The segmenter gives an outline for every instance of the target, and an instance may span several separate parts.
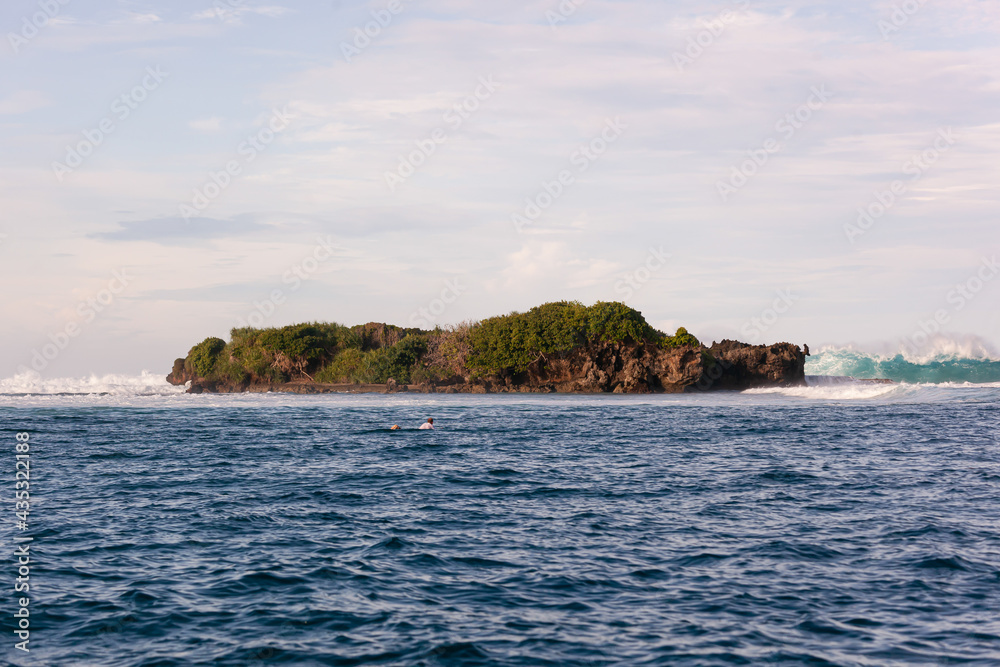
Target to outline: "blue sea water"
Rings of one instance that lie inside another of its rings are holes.
[[[10,392],[0,398],[8,519],[2,527],[8,554],[14,537],[31,536],[31,653],[15,651],[12,613],[3,613],[3,662],[16,665],[170,666],[175,665],[999,665],[1000,651],[1000,385],[893,385],[819,383],[809,388],[669,396],[204,396],[183,395],[148,380],[106,386],[98,394]],[[14,435],[31,432],[31,515],[27,532],[13,530]],[[8,557],[5,611],[14,611],[14,559]],[[415,430],[430,415],[438,430]]]

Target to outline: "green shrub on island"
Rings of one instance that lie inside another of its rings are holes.
[[[308,323],[276,328],[259,329],[249,328],[233,329],[228,350],[232,366],[229,370],[229,376],[247,374],[251,381],[284,382],[297,378],[308,377],[331,360],[341,345],[354,342],[349,329],[339,324]]]
[[[423,335],[427,332],[414,328],[405,328],[387,324],[377,323],[353,326],[350,330],[351,335],[356,337],[358,347],[363,351],[375,350],[390,347],[398,343],[408,336],[415,335]]]
[[[640,312],[631,308],[620,302],[598,302],[593,306],[587,309],[590,339],[595,341],[614,342],[655,342],[662,338],[663,334],[648,324]]]
[[[541,354],[564,352],[595,342],[644,342],[657,343],[665,336],[650,326],[639,312],[621,303],[599,302],[589,308],[578,302],[551,302],[534,308],[525,313],[513,313],[484,320],[472,327],[468,338],[472,349],[468,362],[471,368],[486,372],[522,371]]]
[[[339,324],[317,323],[308,323],[287,326],[279,328],[258,329],[250,328],[232,329],[231,334],[231,343],[235,346],[250,348],[257,348],[274,356],[281,354],[289,358],[313,362],[323,359],[340,346],[357,346],[356,339],[350,329]]]
[[[216,337],[209,337],[192,348],[188,354],[185,365],[189,372],[193,372],[202,377],[209,377],[213,372],[220,356],[226,346],[226,342]]]
[[[192,348],[185,362],[185,367],[198,376],[213,381],[235,384],[252,383],[286,382],[299,377],[307,377],[330,361],[342,346],[359,345],[360,338],[350,329],[339,324],[311,323],[268,329],[234,328],[231,332],[231,340],[228,344],[219,338],[209,338]]]
[[[287,376],[277,373],[264,376],[255,376],[238,360],[225,353],[219,359],[210,379],[234,385],[239,385],[265,381],[270,382],[287,382]]]
[[[366,383],[371,375],[370,371],[372,363],[371,353],[366,353],[357,348],[351,348],[339,352],[332,361],[315,375],[315,381],[325,383]]]
[[[363,351],[359,348],[352,348],[341,351],[331,362],[315,375],[316,382],[363,384],[383,384],[391,378],[400,383],[411,383],[411,373],[423,355],[427,352],[428,344],[426,336],[410,334],[394,345]]]
[[[685,327],[679,327],[674,336],[670,337],[664,336],[660,343],[663,348],[672,348],[685,346],[700,347],[701,343],[696,337],[688,332]]]

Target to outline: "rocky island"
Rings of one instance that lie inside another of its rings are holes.
[[[233,328],[229,342],[211,337],[194,346],[185,358],[177,359],[167,380],[174,385],[190,384],[189,393],[276,392],[310,393],[351,392],[495,393],[499,392],[572,393],[669,393],[804,385],[805,350],[793,344],[753,345],[727,340],[707,346],[681,327],[672,337],[649,326],[641,313],[621,303],[603,302],[587,307],[577,302],[546,303],[523,313],[513,313],[453,327],[429,331],[378,323],[350,327],[328,323],[308,323],[268,329]]]

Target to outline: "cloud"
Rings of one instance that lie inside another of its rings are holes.
[[[51,103],[47,96],[41,92],[32,90],[25,90],[16,92],[0,100],[0,115],[14,115],[26,113],[31,111],[49,106]]]
[[[201,286],[186,288],[167,288],[150,290],[142,294],[144,298],[152,300],[187,301],[237,304],[241,305],[249,303],[253,300],[269,293],[275,289],[276,281],[272,280],[259,280]]]
[[[137,13],[130,13],[131,22],[143,24],[160,22],[163,20],[158,15],[150,13],[141,14]]]
[[[93,48],[102,48],[112,44],[130,44],[142,49],[148,49],[154,44],[159,47],[176,39],[214,37],[218,31],[208,24],[190,21],[182,22],[165,20],[155,14],[126,12],[108,20],[84,19],[61,14],[48,20],[44,32],[47,37],[45,44],[47,49],[68,52],[86,53]]]
[[[242,24],[241,17],[245,14],[254,14],[271,18],[276,18],[292,11],[290,8],[279,6],[240,6],[246,0],[219,0],[213,8],[204,10],[196,13],[191,17],[195,20],[220,20],[228,24]]]
[[[241,237],[247,234],[265,230],[269,226],[253,221],[249,215],[242,215],[230,220],[199,218],[187,220],[177,217],[169,217],[119,223],[119,230],[89,234],[89,238],[111,241],[145,241],[168,245],[185,245],[189,242]]]
[[[196,119],[189,122],[188,125],[193,129],[203,132],[217,132],[221,127],[222,121],[223,119],[219,117],[212,117],[210,118]]]
[[[508,255],[506,259],[506,267],[501,271],[502,281],[489,283],[491,288],[502,290],[518,289],[540,284],[562,284],[572,290],[597,286],[606,283],[610,284],[615,270],[621,267],[616,263],[599,258],[581,256],[566,243],[559,241],[532,241],[527,242],[518,250]]]

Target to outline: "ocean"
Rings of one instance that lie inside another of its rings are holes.
[[[893,361],[839,349],[811,357],[809,387],[679,395],[185,395],[156,375],[47,380],[25,375],[0,381],[0,402],[8,516],[2,528],[8,555],[27,545],[29,565],[6,558],[3,663],[17,665],[179,666],[184,665],[999,665],[1000,645],[1000,364],[987,360]],[[16,434],[29,433],[30,509],[23,531],[14,516]],[[863,364],[882,364],[874,372],[907,381],[893,386],[837,381],[815,375],[862,375]],[[17,648],[18,608],[28,609],[29,653]],[[14,593],[20,566],[30,569],[30,591]],[[429,416],[437,430],[415,430]]]

